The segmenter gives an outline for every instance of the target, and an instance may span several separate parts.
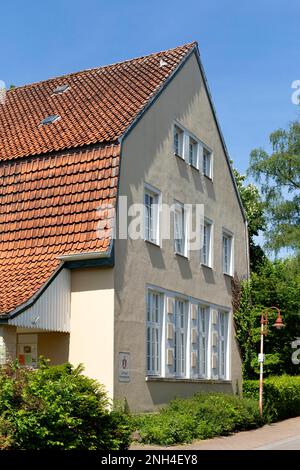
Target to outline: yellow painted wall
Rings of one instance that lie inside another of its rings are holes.
[[[86,268],[72,270],[71,277],[71,326],[69,356],[69,361],[75,365],[83,362],[85,369],[85,374],[95,379],[104,384],[111,398],[113,397],[113,375],[114,319],[114,293],[113,268]]]
[[[14,360],[16,357],[16,345],[17,341],[16,336],[16,327],[12,326],[8,326],[6,325],[0,327],[0,348],[2,349],[0,352],[0,359],[3,363],[7,360]]]
[[[56,365],[68,362],[69,358],[69,333],[48,332],[43,333],[38,333],[38,355],[43,356],[51,361],[49,365]]]

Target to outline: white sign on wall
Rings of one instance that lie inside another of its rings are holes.
[[[119,352],[119,382],[130,382],[130,353],[126,352]]]

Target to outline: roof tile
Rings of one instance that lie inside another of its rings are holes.
[[[114,207],[116,199],[116,190],[117,178],[109,178],[113,167],[115,173],[118,167],[114,166],[118,160],[120,149],[119,145],[110,145],[96,150],[74,151],[67,153],[62,152],[39,160],[39,165],[33,171],[33,163],[31,159],[22,159],[12,165],[8,163],[0,165],[0,178],[3,183],[0,189],[0,231],[1,235],[0,248],[0,314],[9,312],[32,297],[43,285],[59,265],[58,255],[95,251],[106,251],[109,246],[111,238],[111,231],[107,229],[101,239],[96,233],[100,219],[98,208],[110,204]],[[109,195],[109,189],[102,190],[104,182],[98,175],[102,163],[107,167],[106,160],[112,165],[107,168],[107,179],[104,184],[115,192]],[[48,180],[43,178],[52,167],[54,172]],[[15,175],[20,175],[21,185],[16,184]],[[84,181],[89,174],[89,185]],[[67,160],[69,172],[65,174]],[[22,198],[18,204],[18,197]]]
[[[137,115],[177,67],[185,56],[195,47],[195,42],[169,50],[111,65],[83,71],[16,88],[8,91],[4,105],[0,105],[0,159],[5,160],[32,155],[38,155],[54,151],[101,142],[112,142],[119,138]],[[50,115],[58,115],[62,118],[46,126],[40,125],[41,120]],[[58,95],[53,95],[53,90],[57,87],[65,84],[69,85],[69,89],[65,93]],[[166,66],[160,67],[160,58],[166,62]]]

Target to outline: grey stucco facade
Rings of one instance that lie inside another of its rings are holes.
[[[233,237],[233,272],[241,277],[248,275],[247,230],[245,220],[232,179],[221,138],[195,51],[168,84],[122,142],[122,150],[119,189],[119,196],[127,195],[129,205],[143,202],[145,183],[160,190],[162,202],[171,206],[176,199],[184,204],[204,204],[205,217],[213,221],[212,242],[212,266],[208,267],[201,265],[199,251],[191,251],[187,258],[174,253],[173,230],[171,223],[171,240],[162,240],[160,247],[143,240],[115,240],[114,287],[115,291],[114,312],[114,351],[115,357],[114,398],[127,400],[130,408],[137,410],[149,410],[168,401],[177,395],[187,396],[201,390],[216,390],[235,393],[241,386],[241,361],[234,333],[232,310],[231,276],[223,273],[222,264],[222,230],[229,230]],[[182,296],[191,302],[203,302],[214,308],[226,309],[229,313],[228,334],[228,374],[225,380],[166,377],[147,377],[146,362],[146,316],[147,288],[150,285],[176,295]],[[213,150],[213,178],[208,178],[174,154],[173,141],[173,122],[177,122]],[[130,383],[119,382],[118,354],[125,351],[130,353]]]

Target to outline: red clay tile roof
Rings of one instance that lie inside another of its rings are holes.
[[[14,89],[7,92],[5,103],[0,108],[0,315],[8,313],[29,300],[49,279],[60,264],[59,255],[89,252],[107,252],[111,243],[111,212],[106,214],[100,225],[108,227],[101,239],[96,232],[100,219],[97,207],[116,203],[120,149],[118,140],[191,50],[196,46],[192,43],[178,48],[112,65],[84,71]],[[58,115],[62,118],[47,126],[39,126],[41,120],[50,115]],[[53,89],[64,84],[69,85],[69,89],[61,95],[53,95]]]
[[[111,239],[112,211],[105,213],[104,223],[107,227],[101,239],[97,229],[101,227],[101,214],[97,209],[107,203],[115,207],[119,164],[119,144],[82,151],[79,150],[40,158],[23,159],[13,163],[0,165],[0,231],[1,235],[0,250],[0,314],[7,313],[30,298],[47,280],[60,264],[58,256],[68,253],[99,252],[107,251]]]
[[[12,159],[23,156],[34,155],[100,142],[110,142],[119,138],[142,109],[189,52],[195,47],[195,42],[177,48],[162,52],[112,65],[84,71],[13,89],[7,92],[5,104],[0,106],[0,160]],[[39,126],[40,122],[49,115],[60,115],[61,119],[47,126]],[[57,87],[66,84],[70,87],[66,92],[60,95],[53,95],[53,90]],[[165,66],[159,67],[161,58],[165,61]]]

